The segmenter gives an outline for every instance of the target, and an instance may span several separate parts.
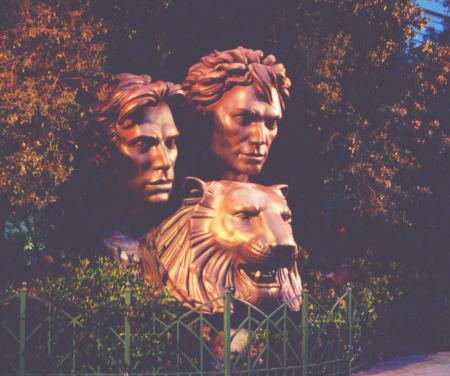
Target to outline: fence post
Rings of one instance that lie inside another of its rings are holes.
[[[352,290],[351,286],[349,283],[346,288],[347,296],[347,314],[348,336],[348,375],[351,376],[352,372],[352,335],[353,335],[352,331],[353,321],[352,323],[353,314],[352,316],[353,311]]]
[[[308,289],[304,288],[303,290],[301,318],[302,332],[301,352],[302,366],[302,376],[308,376],[309,360],[309,329],[308,325],[309,311],[309,307],[308,309],[309,303],[308,298],[309,293]]]
[[[223,356],[224,372],[224,376],[231,376],[231,291],[226,288],[224,298],[224,352]]]
[[[125,290],[123,295],[125,303],[124,328],[124,359],[125,369],[126,373],[128,373],[130,367],[131,339],[131,327],[129,317],[129,309],[131,305],[131,291],[130,284],[127,282]]]
[[[25,376],[25,359],[26,337],[26,309],[27,287],[26,282],[23,282],[21,287],[19,291],[19,376]]]

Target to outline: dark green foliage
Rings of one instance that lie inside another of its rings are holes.
[[[64,265],[59,275],[33,281],[26,287],[0,294],[1,333],[8,335],[17,333],[20,307],[24,307],[24,320],[26,332],[26,351],[25,364],[28,371],[42,371],[48,373],[81,372],[85,373],[106,372],[119,373],[127,370],[139,372],[186,370],[200,368],[208,370],[223,366],[223,315],[201,315],[197,312],[183,310],[168,293],[145,283],[135,268],[129,268],[111,261],[107,258],[99,258],[94,261],[83,259],[78,263]],[[366,348],[367,342],[365,335],[369,318],[356,302],[352,303],[352,346],[348,346],[349,326],[348,310],[351,298],[348,291],[344,296],[331,295],[320,301],[308,294],[307,313],[304,321],[302,312],[290,312],[284,307],[274,307],[268,316],[254,307],[232,300],[235,309],[231,317],[231,360],[235,369],[265,369],[286,365],[298,367],[303,356],[300,352],[302,335],[308,337],[307,343],[309,350],[308,364],[330,369],[324,360],[346,363],[349,356],[355,358]],[[2,356],[15,364],[17,353],[17,343],[2,349]],[[238,334],[239,339],[234,337],[235,327],[246,332]],[[8,369],[8,363],[0,366],[1,373]],[[129,358],[125,355],[130,348]]]
[[[2,67],[0,85],[2,100],[0,107],[0,193],[1,211],[11,208],[26,210],[44,207],[56,200],[56,189],[73,171],[74,154],[77,148],[76,136],[83,127],[90,108],[82,101],[92,93],[99,80],[105,78],[104,63],[104,45],[101,39],[107,30],[101,21],[93,19],[89,5],[83,2],[78,3],[66,1],[56,2],[27,1],[19,3],[17,8],[11,7],[11,17],[17,21],[11,25],[7,23],[0,25],[2,36],[0,40],[0,63]]]
[[[171,359],[174,349],[174,334],[169,332],[163,341],[154,334],[160,331],[160,321],[167,324],[175,320],[182,310],[171,294],[146,283],[135,268],[128,268],[107,258],[101,257],[91,261],[83,259],[78,263],[64,265],[58,276],[40,279],[33,282],[28,292],[33,295],[53,304],[53,333],[63,332],[53,338],[53,357],[61,357],[70,352],[73,344],[64,338],[72,334],[72,328],[67,317],[61,314],[60,310],[77,319],[76,336],[76,347],[80,358],[84,360],[83,370],[89,371],[89,365],[111,371],[125,369],[123,353],[124,345],[124,317],[128,316],[133,340],[130,357],[135,362],[143,362],[148,367],[164,364]],[[30,300],[28,315],[33,316],[33,322],[46,322],[48,307]],[[41,346],[42,355],[33,354],[35,368],[40,359],[49,359],[45,357],[46,346]],[[128,307],[124,296],[128,289],[131,299],[131,303]],[[52,362],[53,366],[58,362]]]
[[[352,279],[358,281],[355,288],[360,290],[365,301],[373,304],[374,326],[377,350],[386,357],[402,354],[419,353],[442,351],[449,348],[450,328],[450,281],[448,273],[444,273],[436,268],[422,268],[412,265],[407,265],[392,261],[387,263],[359,259],[355,263]]]
[[[349,266],[350,273],[349,278],[352,284],[352,290],[356,300],[363,311],[367,312],[367,317],[359,323],[363,325],[359,329],[362,335],[357,338],[356,344],[365,349],[371,348],[379,357],[388,357],[405,354],[447,350],[449,346],[450,329],[450,279],[448,273],[443,271],[447,266],[442,265],[442,270],[434,266],[428,267],[423,267],[391,261],[377,261],[369,257],[354,259]],[[325,305],[333,304],[337,297],[343,293],[343,286],[337,286],[324,273],[317,271],[310,271],[307,262],[304,269],[304,280],[307,284],[312,296]]]

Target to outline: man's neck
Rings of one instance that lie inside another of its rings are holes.
[[[112,220],[120,227],[124,226],[136,235],[140,235],[148,231],[152,228],[157,226],[162,221],[164,213],[164,209],[163,205],[151,205],[142,203],[126,201],[122,201],[121,204],[117,205],[109,211]]]
[[[225,170],[222,175],[221,178],[221,180],[225,180],[241,182],[247,182],[249,181],[249,177],[248,175],[236,172],[235,171]]]

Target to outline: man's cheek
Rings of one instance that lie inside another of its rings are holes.
[[[169,157],[170,161],[172,166],[175,166],[178,154],[178,150],[172,150],[171,152],[170,150]]]

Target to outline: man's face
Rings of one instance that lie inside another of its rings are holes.
[[[141,201],[154,204],[167,202],[172,188],[174,177],[174,168],[178,152],[176,143],[179,133],[175,125],[170,108],[166,103],[161,102],[156,106],[148,105],[121,121],[118,127],[118,149],[125,157],[125,162],[119,168],[119,184],[136,198]]]
[[[283,116],[277,90],[271,87],[273,102],[271,102],[260,94],[253,85],[246,86],[236,86],[225,92],[219,101],[211,105],[208,109],[212,115],[214,124],[210,149],[213,154],[226,165],[225,169],[234,173],[249,176],[259,174],[267,158],[271,144],[276,136],[278,122]]]

